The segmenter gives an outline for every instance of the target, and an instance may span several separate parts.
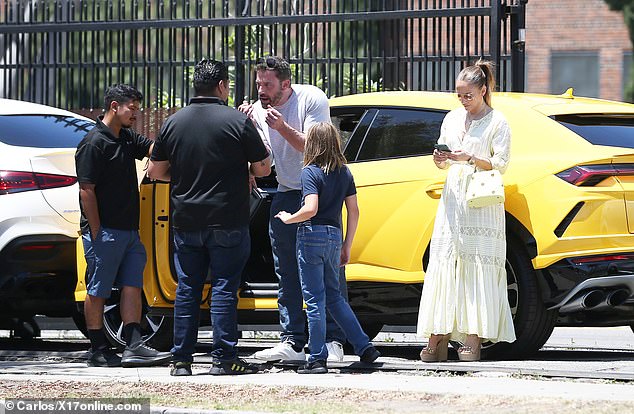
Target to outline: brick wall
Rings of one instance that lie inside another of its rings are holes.
[[[605,99],[622,100],[623,58],[624,51],[631,51],[632,47],[621,12],[611,12],[603,0],[529,0],[526,10],[527,92],[550,93],[550,57],[552,51],[590,51],[597,52],[599,57],[599,76],[600,80],[599,91],[600,97]]]

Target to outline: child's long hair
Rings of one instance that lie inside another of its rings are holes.
[[[346,160],[341,150],[340,136],[337,130],[331,123],[321,122],[312,126],[307,133],[304,152],[303,165],[306,166],[312,164],[316,164],[327,174],[345,164]]]

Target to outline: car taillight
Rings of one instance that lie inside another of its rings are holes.
[[[72,176],[56,175],[50,174],[34,173],[40,188],[41,189],[57,188],[60,187],[71,186],[77,182],[77,178]]]
[[[40,189],[46,189],[69,186],[77,183],[77,178],[72,176],[49,174],[15,171],[0,171],[0,195]]]
[[[33,251],[50,250],[54,248],[56,246],[50,245],[24,245],[26,246],[21,246],[20,249],[24,251]]]
[[[602,164],[598,165],[586,165],[576,166],[556,174],[556,176],[576,186],[592,186],[596,185],[608,177],[619,176],[634,176],[634,164]]]
[[[590,263],[606,262],[607,261],[611,262],[616,261],[620,261],[627,260],[629,261],[634,260],[634,254],[616,254],[614,255],[597,256],[578,258],[572,259],[572,262],[577,265],[581,264]]]

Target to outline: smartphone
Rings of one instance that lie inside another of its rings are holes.
[[[435,144],[434,147],[437,150],[443,152],[452,152],[450,148],[445,144]]]

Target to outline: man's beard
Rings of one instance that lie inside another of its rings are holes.
[[[272,97],[267,97],[268,102],[262,102],[262,99],[260,98],[263,108],[273,107],[277,105],[281,100],[282,96],[282,91],[280,91]]]

